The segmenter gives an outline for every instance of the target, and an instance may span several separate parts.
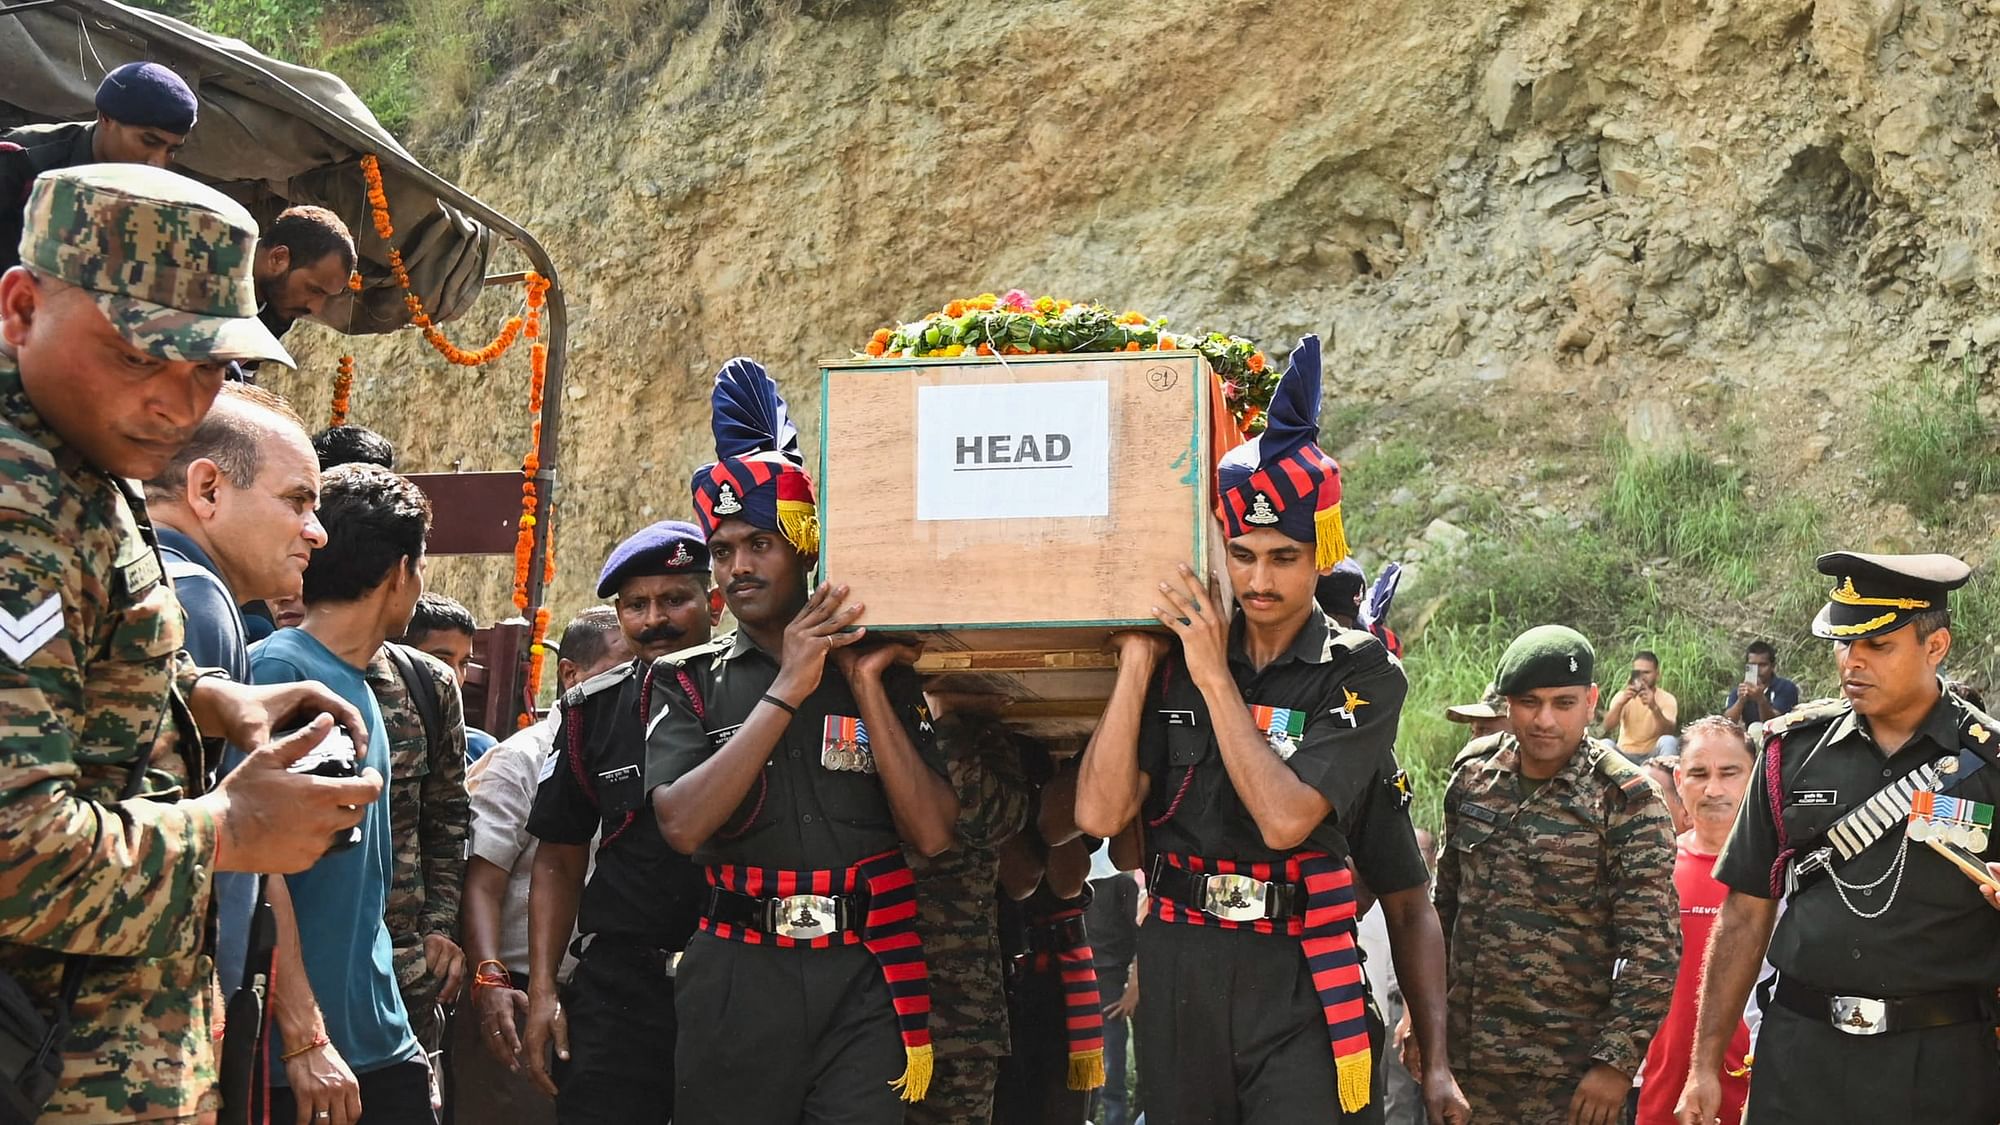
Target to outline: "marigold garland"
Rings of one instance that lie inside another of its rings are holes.
[[[426,341],[449,362],[463,366],[484,366],[497,360],[511,348],[523,331],[524,319],[518,316],[509,318],[494,339],[482,348],[468,351],[452,343],[432,321],[415,291],[399,250],[394,247],[394,231],[378,159],[372,154],[362,156],[360,164],[367,186],[367,193],[376,232],[389,247],[389,264],[396,283],[404,292],[411,323],[420,329]]]
[[[415,289],[399,250],[394,247],[394,231],[378,159],[370,153],[360,160],[375,230],[388,247],[389,265],[396,284],[402,289],[411,324],[419,329],[428,343],[451,364],[473,367],[485,366],[503,357],[523,336],[530,341],[531,380],[528,407],[531,419],[530,444],[522,462],[522,508],[517,523],[513,601],[518,612],[527,613],[539,499],[535,479],[540,468],[541,420],[547,377],[548,349],[542,340],[541,319],[551,281],[532,271],[524,277],[527,311],[525,316],[509,317],[494,340],[478,350],[466,350],[452,343],[432,321]],[[540,699],[550,608],[541,605],[534,610],[526,685],[530,706],[517,725],[527,727],[534,719],[532,701]],[[553,533],[544,536],[543,584],[545,589],[555,578]],[[344,418],[345,397],[335,398],[340,418]],[[359,273],[352,275],[350,285],[359,291]],[[343,359],[343,370],[351,373],[351,360]]]
[[[1166,319],[1153,319],[1138,311],[1118,313],[1100,303],[1031,296],[1016,288],[999,297],[991,293],[948,301],[940,310],[914,322],[876,330],[857,357],[880,359],[941,358],[975,356],[1192,350],[1201,353],[1222,383],[1225,400],[1245,433],[1262,432],[1263,410],[1276,386],[1276,375],[1251,340],[1218,332],[1169,333]]]
[[[354,379],[354,356],[342,355],[338,362],[338,368],[333,390],[329,427],[338,427],[346,424],[349,412],[351,390]]]

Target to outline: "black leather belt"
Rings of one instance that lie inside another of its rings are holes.
[[[715,887],[710,889],[705,916],[714,922],[742,926],[759,932],[798,939],[808,939],[835,933],[859,931],[866,917],[866,900],[862,896],[848,895],[819,896],[806,894],[764,898],[749,896]]]
[[[1995,1012],[1978,991],[1939,992],[1886,1000],[1825,993],[1781,975],[1776,983],[1774,998],[1781,1006],[1809,1018],[1828,1021],[1834,1028],[1853,1035],[1874,1035],[1992,1020]]]
[[[1080,914],[1051,922],[1030,924],[1027,928],[1028,953],[1059,953],[1086,943],[1087,939],[1084,917]]]
[[[1266,883],[1238,875],[1217,875],[1197,873],[1156,859],[1148,881],[1148,890],[1188,908],[1233,921],[1261,919],[1284,920],[1302,914],[1305,900],[1304,888],[1296,884],[1279,882]],[[1256,895],[1262,895],[1261,910],[1256,903]]]

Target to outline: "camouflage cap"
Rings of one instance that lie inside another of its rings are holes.
[[[270,360],[295,367],[288,352],[258,319],[252,271],[258,227],[246,209],[214,189],[183,176],[147,165],[95,164],[56,170],[38,176],[29,195],[19,253],[23,265],[90,292],[109,321],[133,346],[170,361]]]
[[[1446,709],[1447,718],[1452,722],[1469,724],[1477,720],[1489,720],[1507,716],[1507,701],[1494,683],[1489,682],[1485,687],[1479,702],[1451,706]]]

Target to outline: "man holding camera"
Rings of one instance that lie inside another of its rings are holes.
[[[0,1121],[185,1122],[214,1109],[213,968],[203,923],[217,871],[289,872],[309,866],[381,791],[380,777],[329,780],[286,770],[335,726],[319,717],[299,735],[268,748],[273,727],[293,715],[326,713],[358,730],[359,714],[317,683],[253,689],[196,667],[182,652],[183,627],[139,493],[127,482],[159,475],[208,413],[230,360],[290,358],[256,319],[250,272],[257,227],[243,207],[193,180],[142,165],[90,165],[43,174],[28,195],[18,266],[0,275],[0,881],[0,1054],[15,1064],[0,1092]],[[202,792],[209,768],[200,734],[257,749],[212,792]]]

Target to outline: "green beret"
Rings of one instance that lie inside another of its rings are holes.
[[[1540,689],[1589,685],[1593,683],[1594,651],[1589,641],[1577,631],[1564,626],[1546,625],[1530,629],[1515,639],[1504,652],[1494,678],[1499,695],[1511,697]]]

